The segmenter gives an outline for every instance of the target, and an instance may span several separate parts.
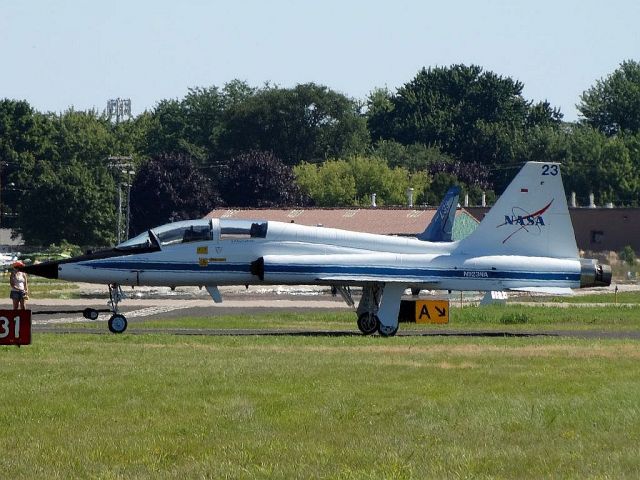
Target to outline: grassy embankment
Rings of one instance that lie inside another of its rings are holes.
[[[0,382],[0,471],[8,478],[473,478],[637,478],[640,474],[640,350],[636,342],[571,340],[552,338],[511,338],[247,337],[180,337],[163,335],[115,336],[37,334],[31,347],[0,349],[3,370]]]

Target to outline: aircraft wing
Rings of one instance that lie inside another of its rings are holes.
[[[383,275],[370,276],[363,275],[331,275],[327,276],[319,276],[315,279],[320,282],[324,282],[347,283],[351,284],[356,283],[370,283],[374,282],[379,283],[419,284],[424,284],[424,281],[416,279],[415,277],[387,276]],[[429,285],[433,285],[433,288],[437,288],[439,282],[429,282]]]
[[[574,295],[575,293],[571,288],[565,287],[540,287],[530,286],[532,287],[527,287],[507,288],[507,290],[533,293],[537,293],[553,295]]]
[[[295,283],[315,283],[360,285],[367,283],[377,283],[415,285],[427,285],[431,288],[438,288],[441,279],[437,270],[428,275],[429,270],[423,266],[401,265],[397,255],[389,253],[375,253],[372,254],[302,255],[267,255],[252,263],[250,271],[262,280],[272,282]],[[424,255],[425,266],[433,255]]]

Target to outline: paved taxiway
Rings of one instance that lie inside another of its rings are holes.
[[[239,298],[232,297],[221,304],[215,304],[207,297],[193,299],[175,298],[132,298],[121,303],[121,312],[125,314],[129,322],[128,334],[163,333],[177,335],[244,336],[252,335],[273,336],[340,336],[361,335],[356,327],[354,318],[353,329],[336,330],[278,329],[227,329],[215,328],[215,317],[232,314],[241,314],[250,317],[268,313],[326,311],[354,311],[340,299],[326,295],[302,296],[282,298],[267,295],[263,296]],[[109,334],[105,324],[111,314],[102,310],[97,321],[104,323],[104,328],[96,329],[80,328],[74,324],[88,321],[79,313],[68,313],[74,310],[79,311],[87,307],[104,310],[108,307],[104,298],[66,300],[48,299],[35,299],[28,304],[35,314],[33,318],[33,332],[40,332]],[[640,339],[640,331],[557,330],[529,331],[504,329],[500,331],[496,330],[444,328],[438,326],[428,330],[411,328],[411,324],[401,324],[398,336],[501,336],[524,337],[542,336],[549,337],[557,336],[579,338]],[[135,325],[144,320],[156,320],[171,319],[178,317],[195,317],[211,319],[212,327],[204,329],[160,328],[149,329]]]

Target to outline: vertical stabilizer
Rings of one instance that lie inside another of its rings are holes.
[[[578,252],[558,163],[527,162],[471,235],[460,242],[457,251],[466,254],[544,256],[558,258],[578,258]]]
[[[460,186],[453,186],[447,192],[435,214],[432,220],[423,233],[416,235],[418,239],[431,242],[452,242],[452,232],[460,191]]]

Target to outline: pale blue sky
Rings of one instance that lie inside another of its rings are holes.
[[[268,81],[287,87],[312,80],[363,101],[373,88],[386,86],[393,91],[413,78],[422,66],[446,66],[456,63],[477,64],[496,73],[518,79],[525,84],[524,96],[535,101],[546,99],[560,108],[568,121],[577,119],[576,107],[580,94],[627,59],[640,60],[640,0],[530,0],[522,3],[516,0],[364,1],[332,0],[314,1],[114,0],[108,2],[84,0],[0,0],[0,50],[4,62],[0,74],[0,98],[24,99],[40,111],[62,111],[71,106],[80,110],[91,108],[104,109],[109,98],[131,98],[134,114],[153,107],[160,99],[184,97],[189,87],[219,85],[238,77],[257,87]]]

